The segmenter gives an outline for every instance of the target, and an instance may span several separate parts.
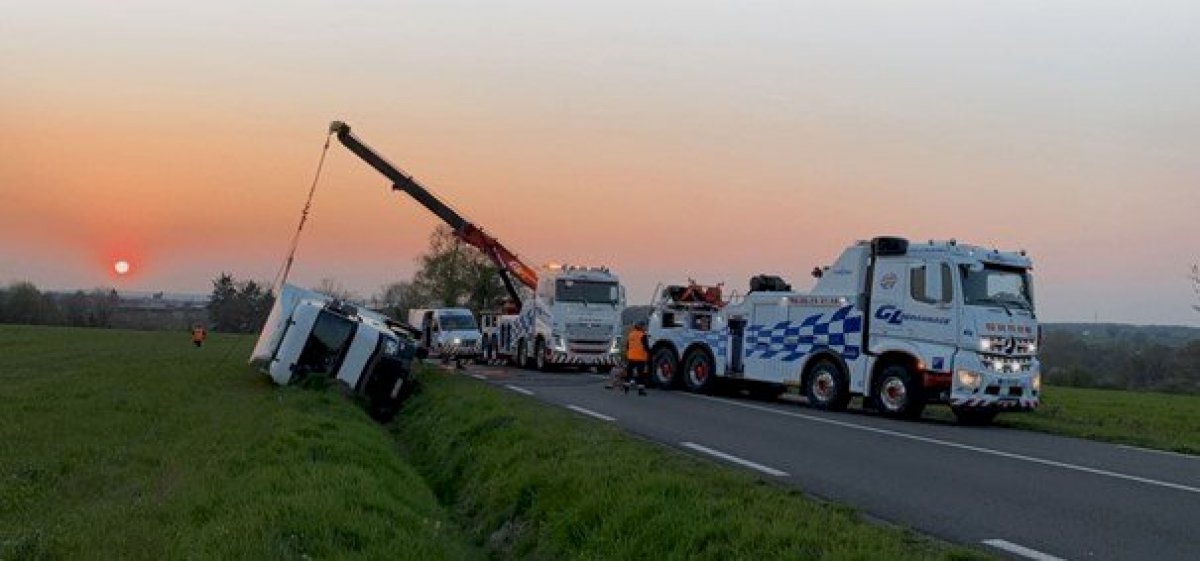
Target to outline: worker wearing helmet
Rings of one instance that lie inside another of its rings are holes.
[[[639,395],[645,395],[645,380],[647,373],[647,365],[649,357],[649,342],[644,321],[637,321],[626,338],[626,389],[631,384],[636,383]]]

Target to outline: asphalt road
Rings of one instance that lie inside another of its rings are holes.
[[[708,459],[752,471],[826,499],[851,505],[868,515],[955,542],[1020,559],[1093,559],[1200,560],[1200,458],[1043,434],[992,427],[964,427],[946,423],[898,421],[858,412],[829,413],[807,408],[800,402],[787,399],[773,402],[649,389],[646,397],[603,389],[603,378],[594,374],[560,373],[546,374],[501,367],[473,366],[462,372],[502,390],[523,394]]]

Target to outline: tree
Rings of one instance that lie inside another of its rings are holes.
[[[240,332],[254,332],[260,328],[274,302],[274,296],[255,281],[236,281],[230,273],[222,273],[213,282],[213,291],[207,306],[212,329],[217,331]]]
[[[1197,303],[1192,305],[1193,309],[1200,312],[1200,264],[1193,264],[1190,278],[1193,282],[1193,289]]]
[[[418,298],[411,282],[405,281],[399,281],[383,286],[380,293],[373,298],[372,307],[389,316],[401,321],[407,321],[408,310],[419,308],[424,305]]]
[[[420,266],[412,281],[413,301],[432,306],[465,306],[477,312],[494,306],[497,301],[506,294],[496,269],[487,257],[475,249],[462,243],[446,225],[439,225],[430,236],[429,249],[417,259]]]
[[[13,283],[5,290],[3,307],[5,315],[2,320],[9,323],[32,324],[42,323],[45,316],[44,309],[45,305],[42,294],[35,285],[29,282],[22,281]]]
[[[314,291],[331,297],[338,300],[347,301],[358,301],[357,295],[343,286],[340,282],[333,278],[328,277],[322,279],[317,287],[312,288]]]

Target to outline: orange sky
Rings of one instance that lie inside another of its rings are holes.
[[[1198,324],[1186,275],[1198,254],[1200,111],[1200,61],[1194,31],[1200,11],[1190,3],[1026,3],[931,2],[901,7],[882,2],[720,4],[714,3],[561,3],[369,2],[352,9],[299,1],[286,12],[221,2],[183,8],[147,1],[116,9],[85,4],[20,3],[0,26],[0,283],[25,278],[47,288],[91,287],[206,292],[218,271],[269,281],[279,266],[313,173],[328,120],[346,119],[361,138],[534,263],[550,260],[607,263],[628,281],[632,301],[645,302],[656,282],[695,278],[742,287],[751,274],[772,271],[807,287],[806,270],[830,262],[849,241],[886,233],[1029,249],[1036,262],[1039,302],[1045,319]],[[335,142],[292,277],[303,285],[331,276],[364,296],[411,273],[435,220]],[[113,260],[129,258],[135,273],[118,280],[109,273]]]

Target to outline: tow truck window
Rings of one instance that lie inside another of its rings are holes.
[[[988,305],[1033,310],[1029,279],[1024,270],[1020,269],[985,265],[982,270],[973,271],[965,267],[961,268],[962,274],[965,305]]]
[[[587,281],[581,281],[566,279],[557,279],[555,300],[565,302],[580,302],[606,304],[617,304],[619,300],[619,289],[617,283],[611,282]]]
[[[354,323],[349,320],[326,311],[321,311],[315,323],[310,336],[297,362],[298,374],[323,373],[329,373],[339,364],[342,357],[354,332]]]
[[[910,295],[913,300],[930,304],[939,303],[951,303],[954,295],[952,279],[953,275],[950,265],[942,263],[941,268],[941,294],[940,299],[927,298],[925,282],[926,266],[915,267],[910,270]]]

